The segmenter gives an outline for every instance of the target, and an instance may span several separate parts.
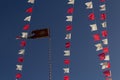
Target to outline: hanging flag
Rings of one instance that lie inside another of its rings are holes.
[[[30,35],[29,37],[28,35],[28,39],[32,39],[45,38],[50,36],[50,33],[48,32],[50,32],[48,28],[43,29],[33,30]]]
[[[17,73],[16,75],[16,79],[20,79],[22,76],[22,74],[21,73]]]
[[[72,29],[72,25],[67,25],[66,27],[66,31],[71,31]]]
[[[32,7],[29,8],[25,11],[28,13],[32,13],[33,9]]]
[[[102,32],[102,36],[105,37],[109,36],[108,35],[108,34],[107,30],[103,30]]]
[[[70,48],[71,45],[70,42],[66,42],[65,46],[66,48]]]
[[[65,20],[68,21],[72,22],[72,18],[74,17],[71,16],[66,16],[67,19]]]
[[[25,49],[20,49],[22,50],[19,50],[18,54],[24,55],[25,51]]]
[[[105,53],[102,53],[98,55],[100,60],[104,60],[109,61],[110,60],[109,55],[105,55]]]
[[[18,59],[18,63],[19,61],[20,63],[24,61],[24,58],[23,57],[19,57]]]
[[[104,22],[100,24],[103,26],[101,27],[106,28],[107,26],[107,22]]]
[[[102,69],[109,69],[111,65],[110,66],[110,62],[104,62],[99,64],[102,66]]]
[[[111,77],[111,71],[109,70],[107,70],[103,72],[104,76],[107,77]]]
[[[112,78],[108,78],[108,77],[104,80],[112,80]]]
[[[65,50],[64,52],[64,56],[70,56],[70,50]]]
[[[100,5],[100,11],[105,11],[106,9],[106,5],[104,4],[102,5]]]
[[[100,18],[101,20],[105,20],[106,18],[106,14],[102,13],[100,16]]]
[[[91,13],[88,15],[89,19],[90,20],[95,20],[95,14],[93,13]]]
[[[65,77],[64,75],[64,80],[69,80],[70,78],[67,74]]]
[[[100,39],[100,35],[99,34],[95,34],[93,35],[94,41],[99,41]]]
[[[104,45],[108,45],[108,39],[103,39],[102,41]]]
[[[31,18],[31,16],[28,16],[23,20],[26,21],[30,22]]]
[[[109,53],[109,48],[108,47],[104,47],[103,49],[103,53]]]
[[[20,45],[21,47],[25,47],[26,45],[26,41],[21,41]]]
[[[92,1],[88,2],[86,2],[85,5],[86,5],[86,9],[92,9],[93,7]]]
[[[68,3],[69,4],[74,4],[74,0],[69,0]]]
[[[65,40],[66,39],[71,39],[71,33],[70,33],[66,34]]]
[[[90,27],[91,27],[91,31],[97,31],[97,25],[95,24],[91,24]]]
[[[28,30],[30,26],[31,25],[27,24],[23,27],[23,30]]]
[[[74,10],[74,8],[72,7],[68,9],[67,12],[68,14],[72,14]]]
[[[22,34],[21,38],[27,38],[28,37],[28,33],[26,32],[22,32]]]
[[[103,47],[101,43],[100,43],[96,44],[95,43],[96,51],[98,51],[103,49]]]
[[[24,66],[20,65],[16,65],[17,69],[16,67],[16,70],[22,71],[22,67]]]
[[[105,0],[100,0],[100,2],[105,2]]]
[[[69,68],[63,68],[65,74],[68,73],[69,73]]]
[[[64,62],[64,64],[68,64],[66,65],[70,64],[70,60],[69,59],[65,59]]]
[[[34,1],[36,0],[28,0],[28,3],[34,4]]]

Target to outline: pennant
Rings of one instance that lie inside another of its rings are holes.
[[[30,26],[31,25],[27,24],[23,27],[23,30],[28,30]]]
[[[22,36],[20,37],[25,38],[29,37],[28,36],[28,33],[26,32],[22,32]]]
[[[25,11],[28,13],[32,13],[33,9],[32,7],[29,8]]]
[[[102,66],[102,69],[109,69],[111,65],[110,66],[110,62],[104,62],[99,64]]]
[[[20,65],[16,65],[17,69],[16,67],[16,70],[22,71],[22,67],[24,66]]]
[[[105,2],[105,0],[100,0],[100,2]]]
[[[89,20],[95,20],[95,16],[94,13],[90,13],[89,16],[88,14]]]
[[[74,10],[73,6],[71,9],[70,7],[67,11],[68,14],[72,14]]]
[[[96,51],[102,50],[103,48],[102,44],[100,43],[99,43],[95,45],[96,49]]]
[[[26,41],[21,41],[20,45],[21,47],[25,47],[26,45]]]
[[[112,80],[112,78],[108,78],[108,77],[104,80]]]
[[[110,60],[109,55],[105,55],[105,53],[102,53],[98,55],[100,60],[104,60],[109,61]]]
[[[70,56],[70,50],[65,50],[64,52],[64,56]]]
[[[104,47],[103,49],[103,53],[109,53],[109,48],[108,47]]]
[[[26,21],[30,22],[31,18],[31,16],[29,16],[25,18],[24,21]]]
[[[70,42],[66,42],[65,46],[66,48],[70,48],[71,45]]]
[[[106,28],[107,26],[107,22],[104,22],[100,24],[103,26],[101,27]]]
[[[65,73],[69,73],[69,68],[63,68],[64,72]]]
[[[72,20],[73,16],[66,16],[67,19],[65,20],[68,21],[72,22]]]
[[[70,78],[70,77],[66,75],[65,77],[64,75],[64,80],[69,80]]]
[[[32,31],[30,36],[28,36],[28,39],[32,39],[45,38],[50,36],[49,29],[47,28],[43,29],[34,30]]]
[[[106,14],[102,13],[100,16],[100,18],[101,20],[105,20],[106,18]]]
[[[66,39],[71,39],[71,33],[70,33],[66,34],[65,40]]]
[[[91,30],[92,31],[97,31],[97,25],[96,24],[92,24],[91,26],[90,24]]]
[[[34,4],[35,0],[28,0],[28,3]]]
[[[105,11],[106,9],[106,5],[104,4],[102,5],[100,5],[100,11]]]
[[[99,34],[95,34],[93,35],[94,41],[99,41],[100,39],[100,35]]]
[[[108,34],[107,30],[103,30],[102,32],[102,36],[105,37],[109,36],[108,35]]]
[[[74,0],[69,0],[68,3],[69,4],[74,4]]]
[[[103,39],[102,41],[104,45],[108,45],[108,39]]]
[[[66,65],[70,64],[70,60],[69,59],[65,59],[64,62],[64,64],[68,64]]]
[[[18,63],[19,61],[20,63],[24,61],[24,58],[23,57],[19,57],[18,59]]]
[[[67,27],[66,25],[66,31],[71,31],[72,29],[72,25],[68,25]]]
[[[25,49],[20,49],[22,50],[19,50],[18,54],[24,55],[25,51]]]
[[[19,79],[23,76],[22,75],[21,73],[17,73],[16,76],[17,79]]]
[[[111,71],[109,70],[107,70],[103,72],[104,76],[106,77],[110,77],[111,75]]]
[[[86,2],[85,5],[87,6],[86,9],[92,9],[93,7],[92,1],[88,2]]]

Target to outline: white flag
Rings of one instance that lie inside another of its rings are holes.
[[[16,65],[17,69],[16,67],[16,70],[22,71],[22,65]]]
[[[110,68],[110,63],[108,62],[104,62],[102,63],[99,64],[102,66],[102,69]]]
[[[74,0],[69,0],[68,3],[69,4],[74,4]]]
[[[100,6],[100,11],[105,11],[106,9],[106,8],[105,4],[101,5]]]
[[[66,39],[71,39],[71,33],[70,33],[66,34],[65,40]]]
[[[70,50],[65,50],[64,52],[64,56],[70,56]]]
[[[92,31],[96,31],[97,29],[97,25],[96,24],[92,24],[91,26],[90,24],[91,30]]]
[[[106,28],[107,26],[107,22],[104,22],[100,24],[103,26],[101,27]]]
[[[28,0],[28,4],[29,3],[35,4],[34,3],[35,0]]]
[[[102,40],[103,44],[108,45],[108,39],[104,39]]]
[[[19,50],[18,54],[20,54],[24,55],[25,51],[25,49],[20,49],[22,50]]]
[[[29,21],[30,23],[31,17],[32,16],[29,16],[25,18],[24,21]]]
[[[100,43],[99,43],[95,45],[96,49],[96,51],[102,50],[103,48],[102,44]]]
[[[72,22],[72,16],[66,16],[67,19],[65,20],[68,21]]]
[[[65,73],[69,73],[69,68],[63,68],[64,72]]]
[[[20,37],[25,38],[29,37],[28,36],[28,33],[26,32],[22,32],[22,36]]]
[[[93,7],[92,1],[88,2],[86,2],[85,5],[87,6],[86,9],[92,9]]]
[[[103,60],[109,61],[110,59],[109,55],[105,55],[105,59]]]

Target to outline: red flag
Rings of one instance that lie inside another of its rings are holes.
[[[70,7],[67,11],[68,14],[72,14],[74,10],[73,6],[71,9]]]
[[[29,8],[25,11],[28,13],[32,13],[33,9],[32,7]]]
[[[90,13],[88,16],[90,20],[95,20],[95,16],[94,13]]]
[[[107,63],[107,68],[110,68],[111,66],[110,62]]]
[[[69,80],[69,76],[65,75],[67,76],[64,76],[64,80]]]
[[[99,34],[95,34],[93,35],[94,41],[99,41],[100,39],[100,35]]]
[[[109,53],[109,49],[110,48],[107,47],[103,48],[103,53]]]
[[[19,79],[23,76],[19,73],[17,73],[16,76],[17,79]]]
[[[64,62],[64,64],[68,64],[66,65],[70,64],[70,60],[69,59],[65,59]]]
[[[105,2],[105,0],[100,0],[100,2]]]
[[[73,30],[72,29],[72,25],[68,25],[67,27],[66,25],[66,30],[69,31]]]
[[[19,57],[18,60],[18,62],[23,62],[24,60],[24,58],[23,57]]]
[[[102,53],[98,55],[100,60],[104,60],[105,58],[105,53]]]
[[[105,15],[104,13],[100,15],[101,18],[99,19],[104,20],[106,19],[106,13]]]
[[[110,77],[111,75],[111,71],[109,70],[107,70],[103,72],[104,76],[106,77]]]
[[[107,37],[108,33],[107,30],[103,30],[102,32],[102,36],[105,37]]]
[[[21,44],[20,42],[21,47],[25,47],[26,45],[26,41],[21,41]]]
[[[70,48],[70,44],[71,46],[70,42],[67,42],[65,45],[66,48]]]
[[[27,24],[23,27],[23,30],[28,30],[30,26],[31,25]]]

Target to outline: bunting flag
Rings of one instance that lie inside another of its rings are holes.
[[[91,24],[90,27],[91,27],[91,31],[97,31],[98,29],[97,30],[97,25],[95,24]]]
[[[69,4],[74,4],[74,1],[76,0],[69,0],[68,3]]]
[[[67,74],[65,77],[64,75],[64,80],[70,80],[70,78]]]
[[[95,44],[96,50],[97,51],[99,51],[103,49],[103,47],[101,43],[97,43],[99,44]]]
[[[66,39],[71,39],[71,33],[70,33],[66,34],[65,40]]]
[[[16,67],[16,70],[22,71],[22,69],[23,65],[16,65],[17,69]]]
[[[71,31],[72,29],[72,25],[67,25],[66,27],[66,31]]]
[[[16,75],[16,79],[20,79],[22,76],[22,74],[21,73],[17,73]]]
[[[22,32],[22,36],[20,37],[25,38],[29,37],[28,36],[28,33],[26,32]]]
[[[72,16],[66,16],[67,19],[65,20],[68,21],[72,22]]]
[[[91,13],[88,15],[89,19],[90,20],[95,20],[95,14],[93,13]]]
[[[72,14],[74,10],[73,6],[71,9],[70,7],[67,11],[68,14]]]
[[[109,55],[104,54],[106,53],[102,53],[98,55],[100,60],[110,61],[108,60],[110,60]]]
[[[94,41],[99,41],[100,39],[100,35],[99,34],[95,34],[93,35]]]
[[[104,22],[100,24],[103,26],[101,27],[106,28],[107,26],[107,22]]]
[[[28,16],[23,20],[26,21],[30,22],[31,18],[31,16]]]
[[[87,6],[86,9],[92,9],[93,7],[92,1],[88,2],[86,2],[85,5]]]
[[[23,30],[28,30],[30,26],[31,25],[27,24],[23,27]]]
[[[32,7],[29,8],[25,11],[28,13],[32,13],[33,9]]]
[[[70,60],[69,59],[65,59],[64,62],[64,64],[68,64],[66,65],[70,64]]]
[[[104,62],[99,64],[102,66],[102,69],[109,69],[111,65],[110,66],[110,62]]]
[[[100,5],[100,11],[106,11],[106,7],[104,3],[103,5]]]
[[[70,56],[70,50],[64,50],[64,56]]]
[[[22,50],[19,50],[18,54],[24,55],[25,51],[25,49],[20,49]]]
[[[65,74],[66,73],[70,73],[69,68],[63,68]]]
[[[102,41],[104,45],[108,45],[108,39],[102,39]]]
[[[107,77],[111,77],[111,71],[109,70],[107,70],[103,72],[104,76]]]
[[[28,0],[28,3],[34,4],[35,0]]]

